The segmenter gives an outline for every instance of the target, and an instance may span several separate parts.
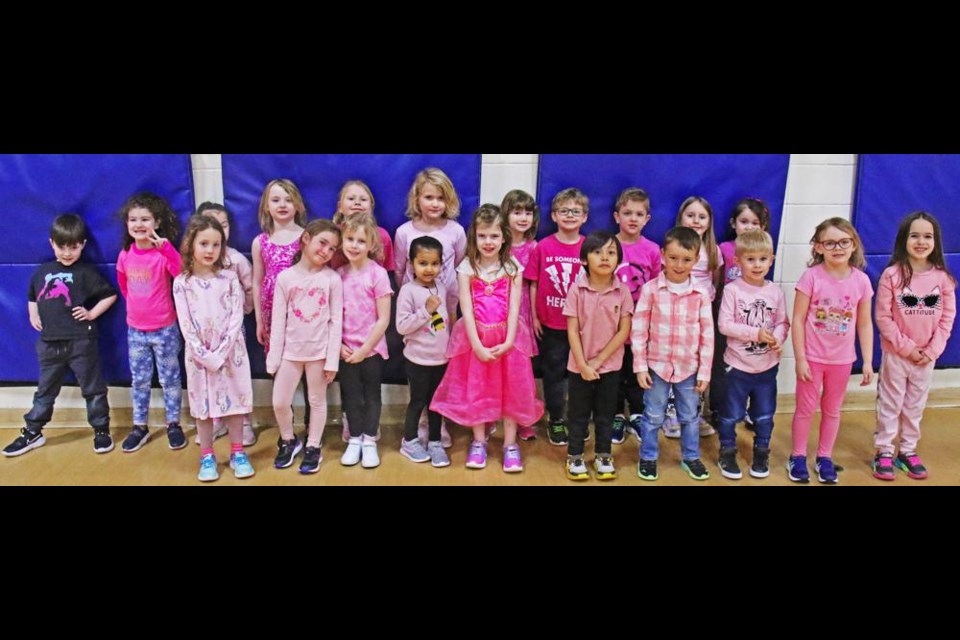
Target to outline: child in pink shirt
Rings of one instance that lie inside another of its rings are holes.
[[[179,422],[181,409],[181,376],[179,362],[181,340],[172,294],[172,280],[181,272],[181,257],[172,242],[178,231],[177,215],[164,199],[151,193],[140,193],[127,200],[119,212],[126,227],[122,250],[116,264],[119,289],[126,301],[128,332],[128,349],[132,378],[131,390],[133,401],[133,429],[120,447],[127,453],[137,451],[149,440],[148,421],[151,382],[155,360],[164,399],[169,448],[180,449],[186,446],[186,440]]]
[[[789,327],[783,293],[779,286],[765,279],[774,259],[772,238],[765,231],[754,230],[741,232],[736,241],[736,262],[740,277],[728,283],[724,289],[718,320],[719,332],[728,338],[722,358],[725,381],[725,397],[719,410],[718,428],[720,443],[719,466],[724,477],[738,479],[743,476],[736,462],[736,423],[744,418],[749,400],[755,428],[751,476],[761,478],[769,476],[769,448],[777,402],[777,377],[783,346]]]
[[[951,333],[956,313],[955,280],[945,263],[940,225],[934,216],[925,212],[915,212],[905,217],[898,230],[892,257],[879,282],[876,306],[876,323],[881,336],[882,360],[878,381],[877,426],[874,441],[877,453],[873,463],[874,476],[883,480],[894,480],[894,465],[914,479],[926,478],[928,473],[917,452],[921,423],[936,359],[942,354]],[[893,458],[898,432],[900,437],[899,454]]]
[[[792,324],[796,367],[796,409],[792,424],[793,450],[787,465],[789,479],[796,482],[809,482],[806,454],[812,419],[822,388],[820,433],[816,464],[820,483],[835,484],[839,480],[831,455],[840,425],[840,411],[856,355],[854,341],[858,336],[863,358],[863,387],[872,382],[873,333],[870,306],[873,290],[867,275],[861,270],[865,263],[862,243],[856,230],[848,220],[831,218],[819,224],[811,241],[813,257],[797,284]]]
[[[572,480],[588,480],[589,473],[583,460],[585,438],[592,414],[596,436],[594,467],[598,480],[611,480],[617,478],[611,449],[613,417],[623,361],[624,345],[630,333],[630,317],[633,312],[633,302],[628,289],[615,275],[616,267],[623,262],[623,254],[617,237],[605,230],[588,235],[581,248],[581,261],[586,274],[570,288],[563,312],[567,318],[570,355],[567,362],[569,394],[569,441],[566,468],[567,477]]]
[[[360,214],[368,214],[374,218],[375,201],[372,191],[364,181],[354,179],[346,182],[339,193],[337,207],[332,219],[335,224],[340,225],[347,219]],[[388,232],[382,227],[378,225],[377,229],[381,244],[381,252],[373,257],[375,261],[387,270],[388,274],[393,274],[395,267],[395,260],[392,240]],[[342,252],[336,252],[330,267],[336,270],[348,262]]]

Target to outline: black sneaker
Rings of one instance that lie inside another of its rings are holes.
[[[121,446],[122,451],[128,453],[137,451],[149,440],[150,434],[146,425],[134,425],[131,432],[123,442]]]
[[[25,427],[21,429],[21,435],[16,438],[10,445],[3,449],[3,454],[8,457],[13,457],[22,455],[33,449],[39,448],[45,444],[45,438],[41,432],[33,433]]]
[[[645,480],[653,481],[658,479],[657,464],[657,460],[643,460],[641,459],[638,464],[638,477]]]
[[[753,451],[753,462],[749,471],[751,476],[759,478],[766,478],[769,474],[769,461],[770,449],[754,446]]]
[[[568,444],[567,433],[564,420],[560,419],[551,421],[548,427],[548,435],[550,443],[557,446],[564,446]]]
[[[114,450],[114,444],[111,436],[109,430],[95,430],[94,441],[94,451],[99,454],[105,453]]]
[[[736,461],[736,447],[730,447],[728,448],[721,448],[719,454],[719,461],[718,465],[721,471],[723,477],[731,479],[741,479],[743,475]]]
[[[699,457],[697,459],[687,460],[683,460],[681,463],[681,468],[693,479],[700,481],[706,480],[711,476]]]
[[[181,449],[187,446],[187,441],[179,422],[173,422],[168,424],[166,431],[168,439],[169,447],[172,450],[176,450]]]
[[[319,471],[320,464],[322,460],[321,448],[309,446],[305,449],[303,458],[299,469],[300,473],[305,474],[315,473]]]
[[[286,468],[292,465],[294,458],[302,449],[302,443],[295,437],[290,440],[283,440],[278,448],[278,453],[275,459],[274,464],[275,468]]]

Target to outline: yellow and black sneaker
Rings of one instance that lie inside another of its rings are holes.
[[[596,478],[601,481],[606,480],[611,480],[616,479],[617,475],[612,456],[600,454],[595,457],[594,462],[594,466],[596,474]]]
[[[583,481],[588,480],[590,476],[582,456],[578,456],[568,455],[565,463],[566,475],[568,479],[576,481]]]

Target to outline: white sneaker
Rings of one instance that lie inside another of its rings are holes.
[[[346,449],[340,460],[341,464],[345,466],[354,466],[360,462],[362,440],[360,437],[354,438],[352,437],[348,439],[348,444]]]
[[[244,447],[251,446],[257,442],[258,437],[250,422],[245,421],[242,428],[242,443]]]
[[[446,420],[444,419],[441,425],[441,443],[444,448],[451,448],[453,445],[452,439],[448,431],[447,426]]]
[[[364,439],[361,447],[362,455],[362,459],[361,466],[364,468],[374,468],[380,465],[380,461],[376,441],[371,439]]]

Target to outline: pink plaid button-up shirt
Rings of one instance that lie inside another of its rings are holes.
[[[642,288],[632,322],[631,340],[634,373],[653,371],[664,380],[670,383],[678,383],[696,373],[697,380],[710,380],[714,346],[714,331],[709,293],[704,286],[696,283],[685,294],[675,294],[668,289],[666,275],[662,272],[657,278],[646,283]]]

